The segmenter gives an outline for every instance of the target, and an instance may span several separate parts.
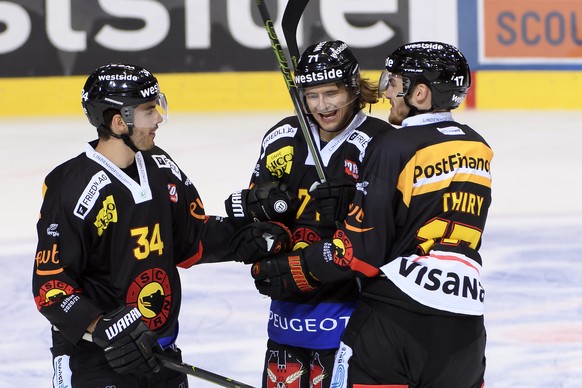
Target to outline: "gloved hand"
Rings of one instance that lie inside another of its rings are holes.
[[[250,189],[245,189],[232,193],[225,202],[225,206],[227,215],[239,224],[247,224],[252,222],[269,221],[289,221],[294,219],[299,201],[294,194],[286,190],[286,185],[277,181],[259,184],[254,186]]]
[[[348,179],[343,179],[339,180],[332,180],[321,183],[318,182],[310,188],[310,195],[315,201],[316,208],[320,215],[320,222],[326,224],[339,226],[344,221],[348,213],[349,205],[353,200],[356,190],[356,186],[354,182]]]
[[[142,374],[160,371],[160,367],[154,355],[154,350],[161,348],[157,342],[157,335],[146,326],[141,319],[142,315],[136,307],[128,306],[122,306],[105,315],[96,323],[92,341],[104,349],[105,356],[111,367],[119,374]]]
[[[280,252],[285,252],[291,250],[292,246],[292,235],[289,229],[283,224],[276,222],[256,222],[248,225],[240,229],[232,238],[230,244],[230,250],[233,256],[234,261],[238,261],[247,264],[251,264],[259,260],[276,254]]]
[[[255,285],[257,289],[261,294],[269,296],[273,299],[280,299],[284,297],[299,293],[307,293],[313,291],[319,286],[319,282],[308,270],[301,254],[301,251],[294,251],[294,252],[282,254],[259,261],[253,264],[251,268],[251,274],[255,280]]]

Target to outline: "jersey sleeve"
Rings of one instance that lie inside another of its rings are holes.
[[[72,343],[77,343],[93,320],[103,313],[102,309],[90,299],[84,295],[81,274],[85,269],[87,261],[87,246],[82,227],[73,214],[73,206],[68,199],[63,182],[54,181],[47,178],[43,191],[45,191],[39,219],[37,225],[38,242],[32,279],[32,290],[38,310]]]
[[[398,192],[387,189],[394,186],[393,178],[386,166],[395,163],[388,160],[388,153],[378,152],[374,149],[373,140],[367,148],[367,152],[363,167],[356,188],[356,193],[349,209],[347,218],[339,228],[334,232],[332,237],[321,240],[304,249],[300,254],[305,261],[310,272],[322,283],[331,283],[357,277],[376,277],[379,273],[379,269],[384,263],[396,235],[395,225],[392,221],[395,216],[395,210],[392,205],[398,202]]]
[[[184,182],[176,182],[176,201],[174,209],[175,213],[174,222],[174,238],[176,249],[176,264],[182,268],[188,268],[196,264],[227,261],[231,260],[228,254],[229,242],[236,229],[234,224],[224,217],[218,216],[206,215],[203,202],[196,188],[183,172]]]
[[[260,149],[260,153],[251,178],[250,187],[262,183],[274,181],[281,181],[285,183],[288,178],[292,164],[288,161],[293,159],[294,151],[294,139],[298,130],[298,124],[295,123],[296,118],[292,117],[287,117],[276,124],[269,130],[263,138]]]

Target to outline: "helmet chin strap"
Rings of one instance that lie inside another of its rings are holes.
[[[114,133],[103,125],[102,125],[97,128],[98,132],[118,139],[123,140],[124,144],[129,147],[132,151],[136,153],[141,151],[134,145],[134,144],[130,137],[132,135],[133,131],[133,126],[129,125],[128,126],[128,133],[126,134],[119,135]]]
[[[135,153],[141,152],[140,151],[134,144],[130,137],[133,131],[133,128],[129,127],[129,132],[128,134],[124,134],[120,137],[129,148]]]
[[[420,114],[432,112],[434,110],[432,107],[429,109],[419,109],[410,103],[406,95],[403,98],[406,105],[409,109],[408,115],[405,117],[407,118]]]

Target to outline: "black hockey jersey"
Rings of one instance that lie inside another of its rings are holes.
[[[483,314],[484,290],[480,279],[482,262],[478,252],[491,200],[491,161],[494,153],[484,139],[470,127],[453,121],[451,113],[421,114],[405,120],[405,127],[376,136],[369,146],[361,180],[349,214],[342,228],[337,231],[333,240],[323,241],[302,253],[310,269],[323,281],[333,281],[353,273],[363,275],[362,296],[406,306],[414,310],[434,313],[479,315]]]
[[[320,223],[315,204],[308,192],[313,184],[320,181],[310,152],[296,116],[285,118],[268,131],[263,139],[259,158],[250,184],[257,184],[274,180],[278,180],[287,184],[288,189],[296,194],[300,201],[299,207],[294,224],[290,226],[294,241],[294,249],[303,248],[323,238],[331,237],[336,228],[335,225],[324,225]],[[325,285],[310,294],[298,295],[282,300],[272,300],[268,330],[269,338],[279,343],[289,345],[315,349],[329,349],[339,346],[339,338],[355,305],[358,292],[356,283],[352,280],[347,282]],[[346,178],[356,182],[359,178],[367,146],[373,136],[392,127],[384,121],[367,116],[361,110],[353,119],[346,129],[328,143],[322,146],[317,126],[310,122],[315,145],[319,148],[327,180]]]
[[[135,179],[95,150],[95,142],[87,145],[85,152],[59,166],[47,175],[43,189],[44,198],[37,227],[38,243],[33,279],[33,293],[38,309],[71,344],[76,344],[96,317],[121,305],[132,305],[138,307],[147,326],[158,333],[162,347],[171,344],[177,335],[177,323],[181,299],[181,289],[177,266],[186,267],[202,262],[219,261],[227,254],[223,250],[234,231],[233,226],[220,217],[205,217],[203,204],[193,184],[166,153],[157,147],[150,151],[137,153],[135,157]]]

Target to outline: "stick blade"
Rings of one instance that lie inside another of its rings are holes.
[[[297,42],[297,30],[299,22],[306,7],[310,0],[289,0],[285,9],[282,20],[282,28],[286,43],[291,57],[291,61],[294,69],[296,67],[300,54]]]

